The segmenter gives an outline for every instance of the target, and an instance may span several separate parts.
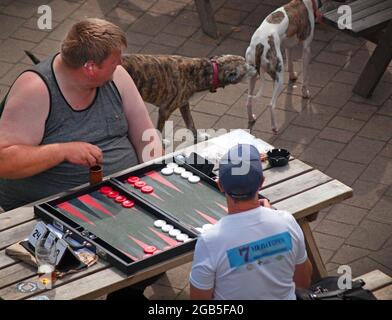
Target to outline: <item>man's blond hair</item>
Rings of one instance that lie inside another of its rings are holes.
[[[92,61],[99,65],[115,50],[120,50],[128,45],[125,34],[119,27],[105,20],[93,18],[90,18],[85,20],[75,23],[71,28],[62,43],[61,48],[61,55],[64,62],[71,68],[78,68],[83,66],[88,61]]]

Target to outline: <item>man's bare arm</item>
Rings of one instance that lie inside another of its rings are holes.
[[[296,264],[294,275],[294,281],[296,285],[297,289],[298,288],[308,289],[311,284],[311,280],[313,268],[311,263],[309,259],[307,259],[304,263],[297,265]]]
[[[122,66],[118,66],[114,74],[114,81],[121,95],[124,107],[124,111],[128,122],[129,130],[129,138],[136,150],[140,162],[144,162],[163,155],[162,144],[161,140],[150,118],[145,105],[131,77]],[[144,135],[147,129],[148,133],[147,135],[151,140],[142,141],[143,133]],[[154,154],[150,155],[149,152],[142,152],[148,150],[154,150]]]
[[[214,288],[207,290],[202,290],[195,287],[191,284],[190,285],[190,299],[195,300],[208,300],[212,299]]]
[[[15,179],[22,178],[34,175],[53,167],[64,161],[68,161],[76,164],[87,165],[93,165],[102,160],[102,155],[100,149],[93,145],[82,142],[74,142],[58,144],[39,145],[43,137],[45,126],[45,122],[49,112],[49,93],[45,85],[37,74],[30,72],[26,72],[20,76],[13,86],[8,96],[6,105],[0,120],[0,177],[4,178]]]

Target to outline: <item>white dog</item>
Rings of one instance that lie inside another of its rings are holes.
[[[250,44],[246,52],[246,59],[247,63],[255,66],[261,78],[261,87],[257,95],[253,95],[255,84],[257,79],[257,75],[250,79],[247,103],[248,118],[250,129],[254,125],[256,118],[252,111],[253,99],[262,95],[264,82],[264,72],[268,73],[274,81],[273,95],[270,103],[268,107],[271,113],[271,122],[273,133],[278,132],[275,114],[275,106],[278,98],[283,89],[284,64],[282,53],[282,49],[286,48],[286,54],[290,81],[297,81],[297,75],[294,71],[291,50],[295,46],[301,43],[303,44],[303,79],[302,92],[303,98],[310,98],[310,93],[308,87],[309,80],[308,67],[310,60],[310,46],[313,38],[315,25],[315,20],[321,20],[321,14],[319,10],[322,4],[320,0],[293,0],[271,13],[262,23],[252,36]]]

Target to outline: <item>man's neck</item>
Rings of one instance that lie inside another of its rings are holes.
[[[60,54],[56,56],[54,63],[54,69],[56,74],[56,78],[60,81],[62,86],[68,90],[73,90],[71,91],[82,95],[89,94],[94,91],[95,91],[96,87],[89,83],[88,79],[87,79],[76,69],[71,68],[65,64],[65,63],[62,59]]]
[[[242,212],[251,210],[260,207],[260,203],[259,202],[256,198],[254,199],[244,201],[240,201],[236,202],[231,198],[227,196],[226,196],[228,207],[228,214],[236,214]]]

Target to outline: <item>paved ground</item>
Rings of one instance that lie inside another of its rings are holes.
[[[339,265],[347,264],[351,266],[354,276],[359,275],[377,268],[392,276],[392,64],[389,68],[371,99],[362,99],[352,93],[352,88],[374,47],[370,42],[345,36],[323,25],[318,25],[312,46],[311,81],[312,98],[310,102],[302,100],[297,87],[287,87],[279,100],[277,113],[281,129],[279,135],[273,136],[270,131],[269,114],[265,110],[265,103],[271,95],[272,87],[270,81],[265,92],[266,98],[261,99],[255,111],[259,117],[255,126],[255,135],[279,147],[286,147],[298,158],[352,187],[354,191],[354,197],[321,213],[318,220],[311,225],[323,258],[329,272],[334,275]],[[103,17],[116,23],[126,30],[129,43],[129,52],[180,54],[190,56],[211,56],[215,54],[226,53],[243,55],[252,34],[264,17],[278,5],[287,1],[273,0],[212,0],[221,36],[219,40],[214,40],[201,33],[199,19],[192,0],[96,0],[90,1],[0,0],[0,99],[4,96],[9,87],[21,71],[29,67],[30,63],[22,51],[28,49],[42,58],[58,50],[59,44],[67,29],[73,22],[86,16]],[[219,90],[214,94],[208,93],[200,94],[192,100],[193,115],[198,128],[247,128],[245,104],[247,85],[240,84]],[[188,294],[188,275],[190,266],[186,265],[171,271],[156,285],[147,289],[146,293],[150,298],[185,299]],[[53,13],[53,30],[48,32],[37,30],[37,6],[49,2]],[[172,118],[178,128],[184,125],[178,112]],[[148,106],[152,119],[157,120],[156,107]]]

